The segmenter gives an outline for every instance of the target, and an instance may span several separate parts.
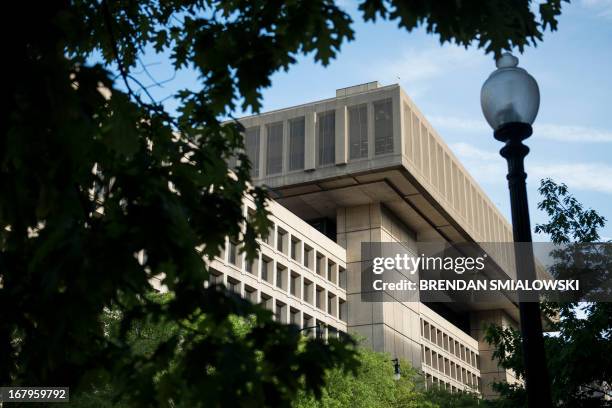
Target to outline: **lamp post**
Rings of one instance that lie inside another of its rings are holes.
[[[315,337],[318,339],[323,339],[323,331],[324,327],[323,324],[318,324],[314,326],[305,327],[301,329],[298,330],[298,334],[304,331],[315,329]]]
[[[484,83],[481,92],[481,105],[485,118],[494,131],[494,138],[506,144],[499,152],[507,161],[508,165],[507,181],[509,185],[514,242],[532,242],[526,187],[525,181],[527,176],[524,170],[524,159],[530,149],[522,142],[532,134],[532,125],[538,113],[540,96],[538,85],[534,78],[523,69],[518,67],[518,59],[509,53],[504,53],[496,62],[497,68]],[[522,345],[528,406],[532,408],[552,408],[550,386],[546,365],[540,308],[539,303],[522,301],[519,296],[520,323],[522,338]],[[535,279],[535,267],[532,248],[529,244],[526,251],[515,251],[517,274],[519,279]]]
[[[399,360],[397,357],[390,361],[393,363],[394,369],[394,380],[396,381],[400,380],[401,376],[400,365]]]

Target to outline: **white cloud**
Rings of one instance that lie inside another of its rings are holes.
[[[544,139],[565,142],[596,143],[612,143],[612,131],[590,127],[570,125],[563,125],[544,123],[538,125],[537,121],[534,125],[534,136],[540,139]],[[484,119],[478,120],[465,118],[438,116],[430,116],[429,119],[435,128],[466,132],[491,132]]]
[[[566,164],[544,164],[531,166],[528,172],[538,179],[549,177],[558,182],[564,182],[571,188],[578,190],[591,191],[612,194],[612,166],[601,163],[570,163]]]
[[[599,17],[612,18],[612,0],[582,0],[582,6],[588,9],[595,11]]]
[[[564,164],[532,163],[527,170],[531,180],[538,180],[549,177],[556,181],[565,183],[571,188],[578,190],[612,194],[612,166],[602,163],[568,163]],[[482,183],[496,183],[503,179],[506,171],[505,163],[497,153],[482,149],[467,143],[456,143],[451,145],[452,149],[470,172]]]
[[[612,142],[612,131],[608,131],[595,128],[580,126],[545,124],[536,124],[534,126],[534,133],[537,132],[537,136],[546,139],[565,142],[586,142],[584,143]]]

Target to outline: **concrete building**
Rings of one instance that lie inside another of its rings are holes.
[[[337,90],[333,98],[239,119],[245,128],[245,146],[253,166],[254,184],[269,186],[275,199],[270,203],[274,226],[255,263],[247,264],[234,243],[228,241],[222,257],[212,262],[213,280],[272,310],[278,320],[307,328],[323,323],[329,336],[338,331],[361,335],[370,347],[407,360],[423,372],[429,386],[435,385],[451,390],[470,389],[488,397],[495,395],[489,385],[495,380],[516,381],[512,373],[498,367],[491,357],[492,351],[483,339],[483,326],[488,323],[517,326],[518,312],[517,305],[503,299],[494,304],[425,304],[418,302],[362,302],[361,295],[361,242],[397,242],[413,252],[417,242],[512,242],[512,232],[508,223],[399,85],[381,86],[375,82]],[[509,253],[497,252],[499,265],[511,263]],[[244,212],[253,205],[247,198]]]

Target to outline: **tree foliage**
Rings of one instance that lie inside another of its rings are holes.
[[[609,406],[606,397],[612,397],[605,384],[612,384],[612,304],[605,302],[568,302],[564,303],[543,303],[543,312],[549,319],[550,330],[557,333],[545,337],[545,348],[549,374],[551,378],[553,399],[558,407],[596,407]],[[542,196],[542,201],[537,206],[549,215],[549,222],[536,226],[536,231],[550,234],[553,243],[573,243],[583,244],[599,241],[599,228],[604,227],[606,219],[592,209],[586,209],[570,193],[566,185],[556,183],[549,178],[541,181],[539,192]],[[511,328],[504,328],[493,326],[487,330],[487,340],[496,347],[492,357],[498,359],[502,367],[514,370],[520,377],[524,378],[525,372],[522,357],[520,332]],[[523,388],[502,383],[495,385],[501,393],[507,407],[526,407],[526,395]],[[608,264],[610,257],[607,253]]]
[[[510,1],[502,0],[480,1],[456,1],[452,0],[434,1],[421,0],[413,1],[365,0],[360,5],[360,10],[363,11],[365,20],[375,20],[378,16],[398,21],[398,25],[410,31],[423,25],[428,33],[438,36],[441,43],[450,42],[467,47],[475,43],[480,48],[484,48],[487,53],[500,54],[502,50],[517,48],[522,52],[525,46],[534,45],[543,38],[543,31],[547,29],[557,30],[557,17],[561,12],[562,0],[545,0],[538,5],[539,18],[535,16],[531,1]]]
[[[0,383],[20,385],[67,385],[75,388],[102,372],[117,380],[133,406],[198,405],[285,405],[302,385],[316,392],[322,384],[324,370],[345,363],[351,367],[350,348],[337,342],[309,341],[303,348],[294,329],[275,323],[267,312],[214,288],[202,289],[208,273],[204,259],[217,255],[227,236],[237,240],[250,257],[256,252],[256,237],[267,232],[266,192],[249,184],[250,163],[242,151],[241,125],[221,122],[239,106],[259,111],[262,91],[275,71],[289,68],[299,54],[309,54],[325,65],[353,35],[350,17],[330,0],[295,1],[241,0],[190,1],[186,0],[152,1],[65,0],[39,3],[16,2],[10,18],[25,22],[14,26],[5,52],[13,61],[5,66],[7,115],[0,125]],[[555,29],[561,1],[549,0],[541,5],[539,18],[529,11],[530,1],[501,1],[491,2],[404,2],[364,1],[360,7],[366,20],[379,16],[396,20],[408,30],[422,24],[441,39],[466,45],[473,41],[490,52],[537,42],[546,26]],[[132,73],[149,48],[169,57],[176,70],[187,68],[199,74],[198,84],[177,93],[178,113],[174,114],[153,98]],[[184,330],[169,333],[152,354],[140,355],[126,337],[133,322],[143,319],[155,322],[184,322]],[[253,316],[256,325],[247,337],[233,336],[230,327],[230,316]],[[101,317],[106,309],[121,311],[120,331],[107,337]],[[160,277],[172,296],[166,303],[149,300],[152,277]],[[246,219],[241,205],[244,194],[252,195],[258,208],[255,217]],[[240,163],[230,177],[227,160],[237,154]]]
[[[367,348],[359,348],[358,355],[360,366],[355,373],[349,373],[341,369],[333,369],[327,371],[321,398],[317,398],[305,392],[300,393],[293,408],[342,408],[346,407],[357,408],[476,408],[483,403],[478,397],[472,394],[460,392],[452,393],[436,388],[425,389],[422,374],[418,373],[407,361],[400,361],[401,377],[398,381],[393,378],[394,368],[389,354],[374,352]]]

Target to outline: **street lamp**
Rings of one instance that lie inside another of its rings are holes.
[[[390,361],[393,363],[394,367],[394,380],[398,381],[401,377],[400,365],[399,360],[397,357]]]
[[[324,325],[320,323],[319,323],[314,326],[305,327],[301,329],[298,330],[298,334],[304,331],[308,331],[314,329],[315,329],[315,337],[318,339],[323,339],[323,335]]]
[[[494,138],[506,144],[499,152],[507,160],[508,166],[507,180],[509,184],[514,242],[532,242],[526,187],[525,181],[527,176],[524,170],[524,159],[530,149],[521,142],[532,135],[532,125],[538,113],[540,96],[537,83],[533,77],[523,69],[518,67],[518,59],[509,53],[504,53],[496,62],[497,68],[484,83],[481,92],[481,105],[485,118],[494,131]],[[546,365],[540,308],[538,302],[523,302],[519,296],[520,323],[522,336],[522,349],[526,375],[525,379],[528,403],[529,408],[552,408],[549,380]],[[532,248],[529,244],[527,251],[515,251],[517,274],[519,279],[535,279],[535,268]]]

